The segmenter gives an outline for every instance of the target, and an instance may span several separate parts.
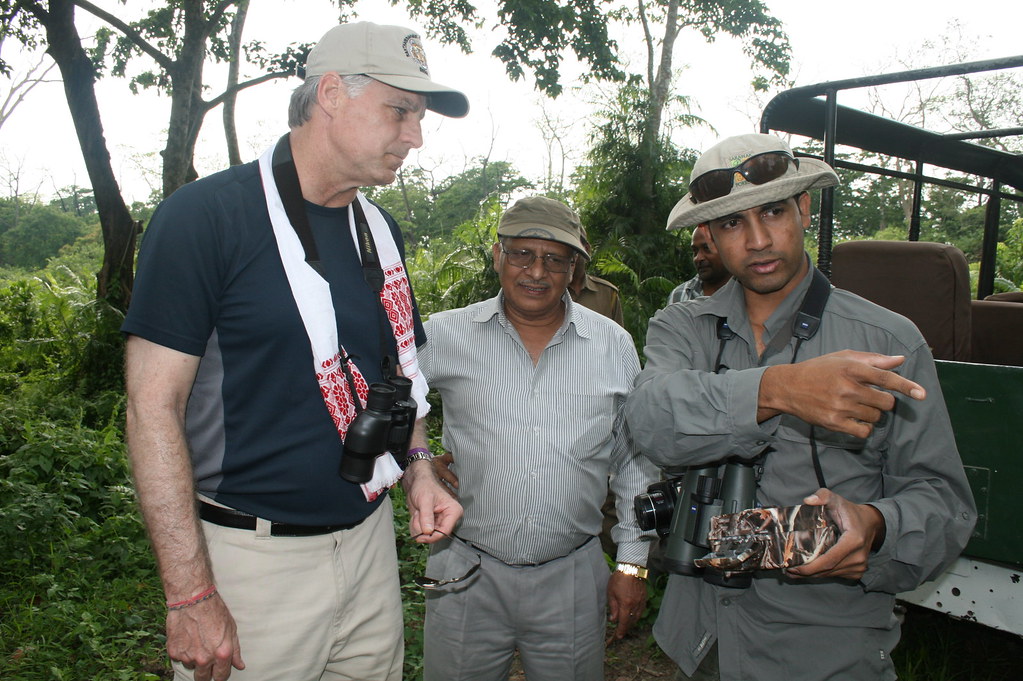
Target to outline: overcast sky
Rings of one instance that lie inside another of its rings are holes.
[[[1022,54],[1023,3],[1016,0],[830,0],[766,0],[773,14],[783,21],[793,47],[792,79],[799,85],[901,69],[897,59],[911,59],[915,67],[938,65],[940,57],[923,49],[925,41],[937,41],[956,20],[973,43],[971,60]],[[561,126],[568,148],[553,155],[556,169],[565,155],[568,165],[582,160],[596,88],[579,88],[580,66],[567,63],[562,71],[566,92],[556,100],[545,100],[528,82],[510,83],[500,63],[489,54],[502,34],[490,24],[475,37],[473,55],[424,39],[433,79],[465,91],[472,106],[467,119],[446,119],[431,112],[424,123],[425,147],[409,159],[443,176],[460,170],[473,157],[489,154],[492,160],[508,160],[530,179],[542,178],[550,158],[537,123],[545,114]],[[0,194],[10,195],[6,180],[14,170],[22,177],[20,190],[52,195],[54,187],[89,183],[59,81],[38,86],[0,129]],[[676,46],[677,92],[690,97],[717,131],[679,129],[674,136],[678,144],[700,150],[719,136],[754,131],[765,96],[754,100],[749,84],[752,75],[738,42],[722,38],[709,46],[693,31],[681,34]],[[106,138],[127,200],[145,200],[153,187],[159,186],[159,155],[169,114],[169,99],[148,92],[132,97],[124,80],[105,79],[98,91]],[[244,38],[264,40],[269,49],[282,49],[291,42],[315,42],[337,19],[328,3],[305,0],[255,0],[250,10]],[[243,155],[251,159],[286,130],[287,98],[298,81],[293,79],[259,86],[239,96],[238,125]],[[196,166],[204,175],[227,164],[219,108],[207,116],[197,153]],[[404,13],[378,0],[361,2],[360,18],[417,27]],[[620,29],[614,36],[639,72],[645,54],[638,33]],[[23,68],[39,55],[19,54],[10,40],[3,45],[4,57]],[[207,82],[222,88],[224,71],[208,68]],[[96,2],[121,15],[125,8],[111,0]],[[5,95],[10,83],[4,82],[0,89]]]

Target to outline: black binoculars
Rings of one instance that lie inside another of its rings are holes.
[[[375,459],[380,455],[389,451],[400,464],[407,456],[417,412],[417,404],[411,396],[412,381],[404,377],[392,377],[385,383],[370,384],[366,407],[358,413],[349,426],[344,444],[344,453],[339,466],[339,475],[347,481],[358,484],[366,483],[372,478]]]
[[[656,530],[665,541],[663,556],[664,567],[673,573],[694,576],[701,576],[710,583],[735,588],[745,588],[749,586],[752,575],[727,573],[709,568],[698,568],[693,562],[709,553],[709,535],[711,518],[722,514],[733,513],[753,507],[755,503],[756,479],[753,463],[738,459],[730,459],[724,463],[722,474],[718,465],[689,467],[683,475],[650,485],[646,494],[636,495],[634,505],[640,527],[645,530]]]

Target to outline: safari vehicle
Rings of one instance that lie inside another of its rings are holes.
[[[981,138],[1023,134],[1023,128],[978,131],[974,134],[940,134],[838,104],[840,94],[862,88],[1023,67],[1022,56],[808,85],[781,92],[766,106],[760,122],[761,132],[791,133],[823,142],[823,160],[840,169],[879,174],[911,181],[915,189],[911,219],[906,241],[848,241],[832,246],[835,189],[823,189],[820,209],[818,267],[838,285],[913,319],[932,348],[956,440],[978,506],[978,521],[973,536],[960,558],[937,580],[900,596],[902,600],[1023,636],[1023,493],[1023,328],[1023,293],[993,295],[1000,202],[1023,202],[1023,156],[974,143]],[[972,298],[967,262],[962,252],[951,245],[919,242],[921,204],[925,183],[978,194],[987,203],[976,300]],[[836,159],[835,145],[910,161],[916,170],[907,172]]]

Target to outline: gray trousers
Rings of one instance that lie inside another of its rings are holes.
[[[518,649],[527,681],[601,681],[603,677],[606,589],[609,573],[599,541],[593,540],[565,557],[538,566],[522,567],[510,566],[457,540],[439,543],[428,561],[427,574],[436,579],[456,578],[465,574],[477,561],[482,567],[468,580],[427,592],[424,652],[424,681],[507,681],[514,653]]]
[[[718,644],[715,642],[704,658],[692,676],[687,675],[680,669],[678,668],[674,681],[720,681],[720,676],[718,658]]]

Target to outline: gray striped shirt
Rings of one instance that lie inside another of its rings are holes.
[[[456,534],[508,564],[534,564],[561,557],[600,532],[608,479],[616,496],[619,523],[612,531],[620,561],[645,565],[652,533],[642,533],[635,519],[632,500],[659,476],[655,467],[636,452],[625,430],[622,407],[640,367],[631,337],[614,322],[573,302],[565,294],[566,319],[535,364],[503,310],[503,294],[495,298],[433,315],[426,323],[428,342],[419,352],[419,363],[432,389],[437,389],[443,400],[443,445],[453,454],[464,515]]]

